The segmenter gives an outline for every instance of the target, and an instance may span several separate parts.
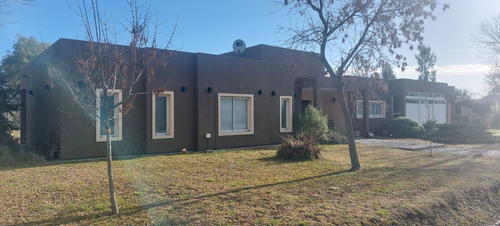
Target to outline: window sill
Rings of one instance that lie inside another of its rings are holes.
[[[174,138],[174,135],[166,134],[159,134],[157,135],[153,135],[152,139],[154,140],[159,139],[169,139]]]
[[[96,140],[96,142],[100,143],[101,142],[106,142],[106,137],[104,136],[102,137],[98,137]],[[122,138],[120,137],[112,137],[114,136],[110,137],[110,140],[113,141],[122,141]]]
[[[385,116],[369,116],[369,119],[378,119],[387,118]],[[362,116],[358,116],[355,118],[359,119],[363,119],[363,117]]]
[[[226,132],[220,131],[218,135],[221,136],[231,136],[248,135],[252,135],[254,134],[253,131],[244,131],[228,132],[230,131]]]

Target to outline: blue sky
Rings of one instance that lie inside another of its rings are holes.
[[[157,13],[160,20],[167,20],[160,29],[160,39],[165,43],[177,18],[177,32],[173,40],[173,48],[184,51],[218,54],[231,51],[233,41],[237,39],[243,39],[248,46],[263,44],[282,46],[286,36],[278,33],[278,26],[293,26],[302,22],[300,17],[287,15],[287,11],[282,9],[280,5],[268,0],[219,0],[215,1],[199,0],[158,0],[149,2],[152,12]],[[444,13],[439,10],[436,21],[428,21],[425,36],[425,44],[431,47],[437,58],[437,81],[446,82],[459,88],[465,88],[479,96],[484,94],[483,76],[489,69],[481,55],[477,44],[470,40],[480,23],[500,12],[500,0],[442,0],[450,4],[451,8]],[[11,48],[17,34],[34,37],[45,42],[54,42],[60,38],[84,39],[85,35],[80,19],[69,7],[77,8],[77,0],[40,0],[36,6],[26,6],[18,7],[16,13],[6,18],[11,22],[0,27],[0,55],[4,55]],[[100,1],[108,15],[121,18],[127,14],[125,0]],[[416,63],[414,56],[417,52],[405,51],[409,66],[404,74],[396,69],[397,78],[418,78],[415,71]]]

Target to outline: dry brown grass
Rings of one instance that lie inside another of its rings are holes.
[[[496,143],[486,143],[484,144],[456,144],[446,145],[447,147],[454,148],[464,148],[470,149],[489,150],[500,150],[500,144]]]
[[[16,168],[0,167],[0,225],[86,224],[101,225],[187,224],[191,225],[292,224],[389,224],[393,223],[404,224],[422,223],[433,224],[472,224],[493,221],[493,213],[499,213],[500,195],[500,166],[497,159],[448,155],[437,155],[431,159],[426,152],[413,152],[382,148],[358,147],[363,170],[350,173],[347,146],[325,146],[320,160],[294,162],[278,160],[274,156],[277,149],[224,151],[205,154],[154,156],[115,161],[116,189],[121,212],[117,217],[110,215],[107,187],[105,162],[55,162],[36,167]]]

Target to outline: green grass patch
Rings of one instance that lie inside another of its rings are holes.
[[[107,210],[105,209],[110,208],[109,205],[104,204],[100,204],[95,206],[95,210]]]
[[[376,212],[377,215],[384,217],[386,217],[390,215],[390,211],[386,209],[378,209]]]

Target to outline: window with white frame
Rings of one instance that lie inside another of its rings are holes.
[[[110,137],[112,141],[117,141],[122,140],[122,116],[121,112],[120,107],[115,107],[116,104],[122,101],[122,91],[119,89],[107,90],[107,98],[104,97],[104,92],[102,88],[97,90],[98,95],[96,99],[96,114],[99,116],[96,120],[96,141],[101,142],[106,141],[106,130],[105,125],[107,119],[109,122],[109,127]],[[109,115],[106,114],[109,112]]]
[[[290,96],[280,96],[280,132],[291,132],[293,131],[292,126],[292,97]]]
[[[385,102],[383,101],[369,101],[369,118],[385,118]],[[363,101],[357,101],[356,104],[356,112],[357,118],[363,118]]]
[[[161,92],[152,94],[152,139],[159,139],[174,138],[174,92],[170,91],[165,91]]]
[[[254,124],[253,115],[253,95],[242,94],[238,94],[220,93],[218,96],[219,129],[219,136],[242,135],[248,135],[253,134],[253,122]]]

